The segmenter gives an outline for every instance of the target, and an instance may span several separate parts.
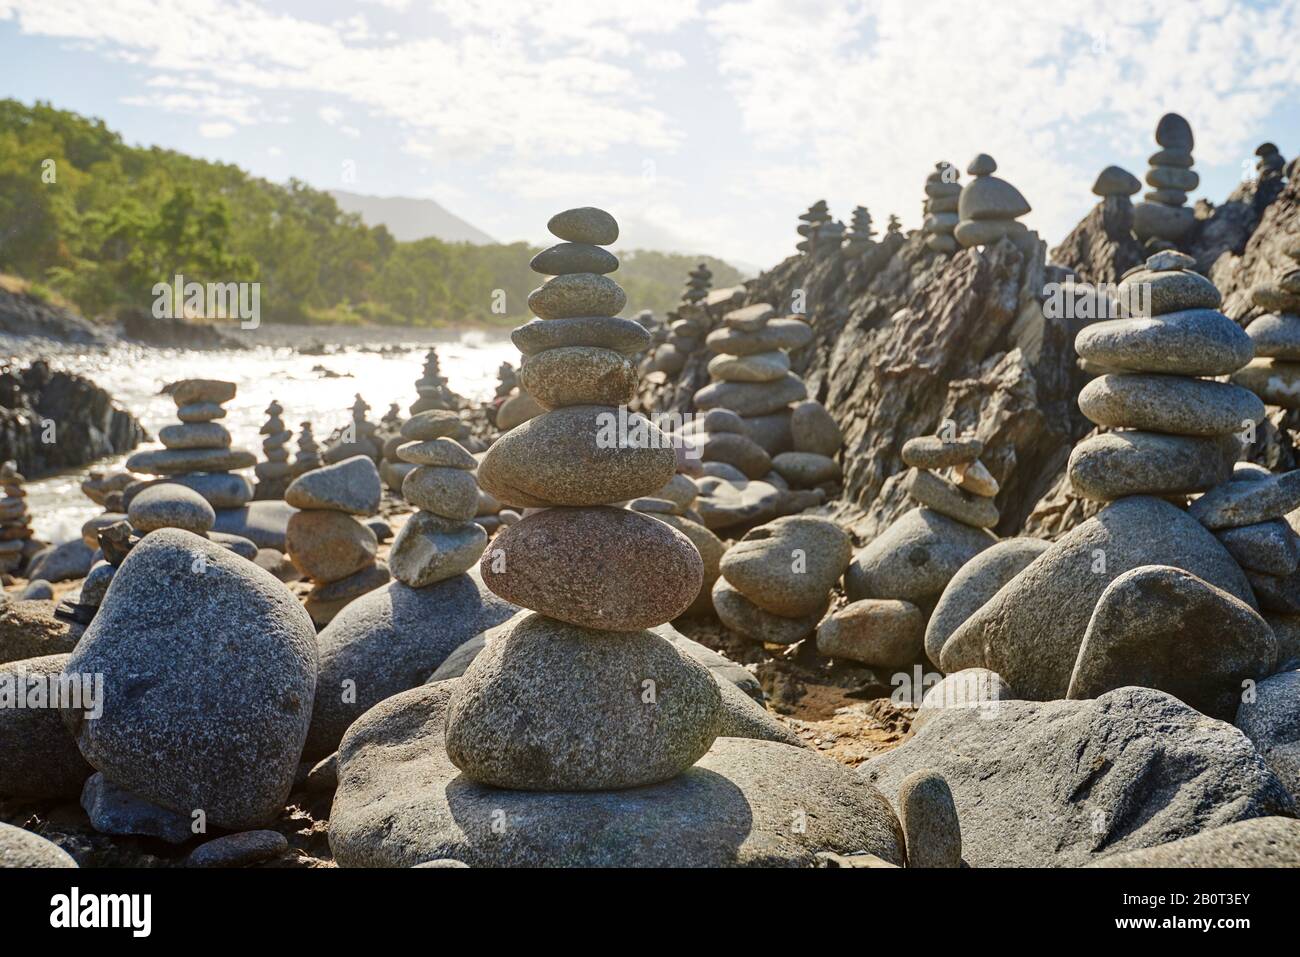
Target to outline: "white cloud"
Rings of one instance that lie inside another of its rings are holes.
[[[644,62],[649,69],[666,72],[680,69],[686,65],[686,59],[681,53],[675,50],[659,50],[651,53],[645,57]]]
[[[277,146],[272,146],[267,148],[267,154],[273,157],[278,157],[284,154],[281,148]]]
[[[344,116],[343,111],[335,107],[329,106],[325,106],[318,109],[317,113],[321,120],[328,125],[333,126],[340,122]]]
[[[205,138],[214,139],[226,138],[232,135],[237,130],[233,124],[225,122],[211,122],[209,123],[201,123],[198,128],[200,135]]]

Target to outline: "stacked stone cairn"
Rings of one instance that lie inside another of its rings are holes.
[[[650,367],[651,371],[661,371],[673,376],[683,368],[690,354],[697,351],[711,328],[712,320],[706,304],[713,274],[703,262],[690,273],[677,310],[668,313],[667,322],[667,333],[664,343],[656,349]]]
[[[168,425],[159,430],[159,438],[165,449],[136,452],[127,459],[124,467],[129,471],[164,477],[165,481],[186,486],[197,492],[215,508],[237,508],[247,503],[253,496],[252,482],[236,471],[255,467],[258,459],[250,450],[231,448],[231,435],[217,420],[227,415],[223,405],[235,397],[236,385],[230,381],[191,379],[175,383],[169,391],[178,409],[179,424]],[[124,490],[124,505],[128,507],[133,497],[147,483],[139,483]]]
[[[887,236],[901,235],[902,229],[902,223],[895,214],[890,214],[887,224]]]
[[[849,232],[844,243],[845,252],[851,256],[862,256],[876,245],[875,238],[876,234],[869,211],[866,207],[859,205],[853,210]]]
[[[844,580],[850,604],[834,612],[818,629],[817,647],[821,654],[883,669],[896,668],[921,660],[928,618],[950,582],[962,567],[998,541],[990,530],[1000,518],[994,500],[999,485],[980,460],[984,445],[975,437],[945,434],[911,438],[901,448],[901,459],[911,468],[902,480],[908,494],[918,506],[902,516],[854,557]]]
[[[1101,198],[1102,212],[1107,234],[1117,236],[1125,235],[1132,231],[1135,213],[1131,197],[1141,191],[1142,184],[1135,176],[1120,167],[1112,165],[1102,170],[1093,185],[1092,192]]]
[[[430,410],[453,410],[457,408],[456,398],[449,388],[446,378],[441,375],[439,358],[435,349],[431,348],[426,355],[421,377],[415,384],[419,398],[410,408],[411,415]]]
[[[968,167],[967,172],[974,178],[962,188],[958,203],[958,221],[954,230],[954,238],[965,248],[991,245],[1006,237],[1023,248],[1038,241],[1036,236],[1017,220],[1031,211],[1029,203],[1017,189],[1006,181],[992,175],[998,169],[995,160],[986,154],[978,154]]]
[[[926,235],[926,244],[932,251],[942,254],[955,253],[960,247],[953,235],[959,220],[958,211],[962,187],[959,181],[959,170],[947,161],[940,161],[927,177],[925,188],[926,198],[923,209],[925,216],[923,230]]]
[[[1076,351],[1095,368],[1107,371],[1082,389],[1078,405],[1087,418],[1110,431],[1092,435],[1075,446],[1067,469],[1076,492],[1086,498],[1106,502],[1132,495],[1185,496],[1210,489],[1228,480],[1241,450],[1241,438],[1265,417],[1264,405],[1247,388],[1202,377],[1231,375],[1251,360],[1254,351],[1250,338],[1237,324],[1217,310],[1222,297],[1212,282],[1193,271],[1194,259],[1181,253],[1169,251],[1156,254],[1121,280],[1117,292],[1122,307],[1148,314],[1100,322],[1085,327],[1076,338]]]
[[[1135,212],[1134,233],[1150,252],[1172,249],[1186,236],[1195,223],[1195,212],[1186,206],[1188,192],[1196,188],[1200,178],[1192,169],[1194,139],[1192,129],[1186,119],[1176,113],[1168,113],[1159,120],[1155,136],[1157,143],[1163,148],[1148,158],[1150,167],[1146,175],[1146,183],[1153,188],[1144,195],[1145,201],[1137,206]]]
[[[400,489],[404,499],[419,510],[401,527],[388,554],[393,575],[405,585],[418,589],[463,574],[477,562],[487,543],[487,532],[474,520],[480,508],[480,492],[474,471],[478,462],[453,436],[459,433],[462,423],[457,414],[449,410],[432,409],[415,414],[403,424],[401,431],[403,442],[396,450],[397,457],[408,467]]]
[[[357,455],[363,455],[375,461],[380,458],[382,451],[376,440],[377,426],[365,417],[370,407],[360,394],[356,394],[351,409],[351,421],[348,426],[336,432],[324,453],[324,461],[329,464],[335,464]]]
[[[720,737],[728,694],[707,668],[653,629],[680,615],[697,598],[703,576],[702,558],[689,539],[665,522],[617,504],[655,494],[674,480],[676,457],[667,437],[646,419],[621,409],[637,387],[631,364],[620,348],[630,334],[619,318],[624,294],[607,275],[618,264],[604,247],[617,240],[617,224],[608,213],[589,207],[560,212],[547,225],[564,242],[540,253],[534,268],[553,277],[530,296],[530,307],[550,329],[529,329],[521,377],[547,411],[501,437],[483,456],[478,475],[485,490],[510,506],[541,509],[500,532],[479,565],[490,590],[527,610],[497,629],[460,678],[416,688],[361,717],[342,740],[330,841],[340,865],[419,863],[433,857],[451,857],[473,866],[625,866],[812,865],[819,852],[863,851],[901,865],[904,841],[896,817],[880,794],[822,755],[778,741]],[[425,729],[407,754],[429,774],[416,794],[399,785],[384,754],[390,740],[384,711],[397,708]],[[383,834],[411,837],[378,840],[374,800],[388,804],[395,789],[418,803],[384,814]],[[788,820],[790,806],[805,810],[809,827],[792,835]],[[378,733],[379,751],[356,746]],[[494,815],[508,823],[503,831],[489,825]]]
[[[832,221],[825,199],[814,202],[804,213],[799,216],[800,223],[797,230],[801,238],[796,247],[800,253],[808,254],[816,251],[822,228],[830,225]]]
[[[682,302],[694,305],[700,305],[705,301],[712,286],[712,273],[705,263],[701,263],[688,274],[688,281],[681,298]]]
[[[374,531],[353,516],[372,516],[379,508],[382,487],[373,459],[361,454],[347,459],[312,470],[296,477],[285,492],[285,502],[298,509],[287,522],[286,547],[291,563],[314,584],[304,606],[318,628],[325,626],[349,602],[387,583],[391,577],[387,566],[376,560],[378,541]]]
[[[792,644],[814,633],[829,604],[831,590],[846,570],[852,556],[852,545],[847,533],[829,519],[807,515],[786,516],[750,530],[721,557],[719,577],[713,587],[713,605],[719,617],[728,628],[757,642],[784,645]]]
[[[314,438],[312,425],[309,421],[300,422],[300,430],[297,442],[297,450],[292,466],[292,476],[296,477],[305,473],[321,467],[323,462],[319,447]]]
[[[503,361],[498,370],[497,376],[498,380],[494,396],[495,400],[505,400],[518,386],[518,376],[515,368],[509,361]]]
[[[1256,149],[1256,169],[1257,175],[1261,181],[1281,178],[1284,174],[1286,163],[1277,146],[1271,142],[1265,142]]]
[[[266,459],[255,466],[254,471],[258,480],[253,498],[260,500],[281,499],[293,475],[293,469],[289,462],[289,452],[287,445],[292,435],[282,420],[283,407],[274,399],[266,409],[267,420],[260,430],[260,434],[264,436],[263,449]]]
[[[692,478],[679,472],[664,487],[648,496],[630,501],[628,507],[666,523],[690,539],[700,553],[704,567],[703,581],[696,599],[684,614],[689,617],[714,614],[712,590],[720,574],[720,562],[727,547],[707,526],[703,517],[696,508],[700,490]]]
[[[1285,252],[1294,264],[1275,281],[1258,284],[1251,291],[1252,304],[1264,313],[1256,316],[1245,329],[1253,344],[1255,359],[1247,366],[1234,374],[1231,381],[1251,390],[1266,403],[1286,409],[1300,408],[1300,241],[1296,241]]]
[[[18,472],[16,462],[7,460],[0,467],[0,559],[0,573],[15,573],[30,555],[28,544],[34,539],[26,499],[27,493],[23,487],[24,476]]]

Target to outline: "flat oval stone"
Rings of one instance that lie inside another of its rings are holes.
[[[231,442],[231,435],[225,427],[215,422],[198,422],[168,425],[159,430],[159,441],[168,449],[199,449],[228,448]]]
[[[478,561],[488,541],[487,533],[479,524],[445,519],[427,511],[418,511],[400,528],[392,544],[388,559],[389,567],[394,577],[411,588],[422,588],[460,575],[470,570]]]
[[[220,404],[209,402],[200,402],[179,407],[177,414],[182,423],[193,423],[206,422],[226,417],[227,411]]]
[[[1287,409],[1300,408],[1300,362],[1293,362],[1277,359],[1257,359],[1232,374],[1229,381],[1250,390],[1266,403]]]
[[[781,379],[770,382],[715,382],[697,391],[693,401],[697,409],[704,410],[716,407],[727,408],[742,416],[758,416],[777,412],[790,404],[807,398],[807,391],[803,381],[791,373],[786,373]]]
[[[1193,229],[1196,223],[1195,211],[1190,207],[1164,205],[1157,202],[1143,202],[1134,207],[1134,232],[1141,239],[1156,237],[1173,242],[1179,241]]]
[[[596,506],[592,508],[552,508],[533,514],[499,533],[479,564],[485,585],[509,602],[572,624],[609,631],[626,631],[652,627],[677,617],[695,600],[703,579],[703,561],[689,539],[668,525],[634,511]]]
[[[256,455],[246,449],[168,449],[137,452],[128,458],[125,466],[129,471],[160,475],[169,475],[196,472],[225,472],[254,467],[257,463]]]
[[[905,480],[906,488],[912,499],[934,511],[954,519],[966,525],[981,528],[992,528],[999,522],[999,513],[993,499],[968,493],[941,477],[929,471],[913,468]]]
[[[790,425],[795,451],[816,453],[825,456],[834,456],[843,445],[843,437],[839,425],[822,403],[810,399],[795,404],[791,410]]]
[[[967,464],[976,461],[983,452],[983,443],[972,435],[949,438],[937,435],[912,437],[905,442],[899,452],[904,464],[921,469],[935,469]]]
[[[524,359],[519,372],[521,384],[544,409],[551,409],[575,405],[624,406],[635,397],[638,378],[637,369],[627,357],[616,351],[588,346],[565,346],[537,353]]]
[[[1251,300],[1259,308],[1270,311],[1286,313],[1295,313],[1300,312],[1300,293],[1293,288],[1289,289],[1280,284],[1268,283],[1260,283],[1251,289]]]
[[[782,493],[769,482],[757,480],[744,481],[742,472],[741,478],[735,479],[707,476],[697,480],[699,492],[695,505],[706,527],[712,530],[727,528],[744,523],[760,522],[775,517]]]
[[[400,431],[401,437],[410,440],[426,441],[453,435],[460,430],[462,424],[458,414],[449,410],[435,409],[420,412],[403,422]]]
[[[711,377],[719,380],[737,382],[768,382],[781,379],[789,372],[790,366],[789,356],[783,351],[775,350],[746,356],[718,355],[709,361],[708,370]]]
[[[1275,519],[1217,531],[1216,536],[1243,569],[1281,577],[1291,576],[1300,566],[1300,552],[1296,534],[1283,519]]]
[[[1158,189],[1186,192],[1196,189],[1199,184],[1199,175],[1190,169],[1175,167],[1154,166],[1146,173],[1146,181],[1149,185]]]
[[[498,429],[504,432],[509,432],[525,422],[541,414],[545,411],[535,399],[524,390],[520,390],[505,400],[497,410],[496,421]]]
[[[532,613],[501,629],[475,658],[455,685],[447,707],[446,748],[449,759],[473,781],[502,788],[548,791],[601,791],[652,784],[675,776],[693,765],[711,746],[721,725],[721,691],[708,670],[661,636],[648,631],[612,632],[587,629]]]
[[[616,256],[597,245],[570,242],[555,245],[538,253],[530,262],[530,267],[533,271],[550,276],[578,273],[606,274],[618,269],[619,261]]]
[[[1127,171],[1117,166],[1112,165],[1105,168],[1099,175],[1092,188],[1093,193],[1100,196],[1133,196],[1141,190],[1141,183],[1137,178]]]
[[[1140,374],[1102,375],[1091,381],[1081,390],[1078,401],[1080,410],[1094,423],[1113,428],[1123,427],[1180,435],[1211,436],[1239,432],[1264,419],[1265,405],[1251,392],[1243,387],[1213,381],[1175,376]]]
[[[1075,491],[1083,497],[1100,501],[1109,501],[1135,495],[1165,496],[1205,491],[1230,479],[1234,462],[1240,453],[1240,444],[1236,436],[1210,437],[1183,436],[1134,431],[1112,432],[1090,436],[1075,446],[1069,460],[1068,473]]]
[[[615,316],[626,304],[626,294],[618,283],[607,277],[592,273],[577,273],[554,277],[529,294],[527,301],[530,310],[541,319],[555,319],[606,315]]]
[[[1258,317],[1247,327],[1246,332],[1254,343],[1256,356],[1296,361],[1300,359],[1300,315],[1288,314],[1266,314]]]
[[[772,458],[772,467],[792,488],[799,489],[810,488],[828,483],[838,482],[843,477],[840,463],[825,455],[809,452],[793,451],[778,454]]]
[[[364,455],[356,455],[336,463],[311,470],[302,474],[289,485],[284,494],[284,501],[295,508],[311,510],[330,510],[359,515],[371,515],[378,511],[382,493],[381,480],[373,460]]]
[[[350,516],[339,511],[298,511],[289,518],[286,535],[286,548],[293,563],[304,575],[319,583],[339,580],[359,571],[374,561],[377,550],[377,539],[373,531]]]
[[[731,432],[707,433],[702,443],[697,441],[703,462],[723,462],[734,466],[741,471],[746,478],[759,479],[772,469],[772,459],[763,448],[744,435]]]
[[[594,207],[579,207],[560,212],[551,217],[547,225],[548,230],[557,237],[570,242],[585,243],[602,246],[616,243],[619,233],[619,227],[614,217],[604,210]]]
[[[430,440],[406,442],[397,446],[396,455],[404,462],[416,465],[436,466],[468,470],[474,470],[478,464],[474,457],[458,442],[449,438],[441,437]]]
[[[856,554],[845,576],[845,591],[851,600],[867,598],[892,598],[909,601],[920,606],[930,605],[936,600],[959,569],[983,550],[996,543],[996,537],[986,529],[972,527],[926,508],[916,508],[904,514],[875,539]]]
[[[581,316],[559,319],[533,319],[511,332],[511,340],[525,357],[551,349],[567,346],[589,346],[612,350],[627,355],[637,355],[651,346],[651,336],[644,326],[632,320],[611,316]]]
[[[1013,220],[1030,212],[1031,208],[1024,196],[1011,184],[997,177],[981,175],[968,182],[960,195],[958,211],[961,220]]]
[[[1148,164],[1154,166],[1189,168],[1195,163],[1190,149],[1166,148],[1153,153],[1148,159]]]
[[[910,664],[919,656],[923,642],[925,618],[920,609],[910,602],[887,599],[862,599],[836,610],[819,625],[817,631],[817,650],[822,656],[840,659],[847,659],[872,666],[887,668]]]
[[[162,483],[148,487],[133,498],[128,514],[132,526],[143,535],[161,528],[178,528],[200,535],[207,533],[216,521],[215,511],[209,503],[195,491],[177,484]]]
[[[1161,117],[1156,128],[1155,139],[1160,146],[1171,149],[1192,150],[1194,146],[1194,137],[1189,122],[1179,114],[1170,112]]]
[[[499,438],[483,456],[477,475],[481,487],[506,505],[529,507],[598,505],[649,496],[670,480],[676,471],[676,456],[671,439],[644,416],[604,406],[569,406],[539,415]]]
[[[1106,368],[1139,372],[1158,372],[1197,376],[1227,375],[1244,366],[1253,356],[1253,344],[1243,329],[1220,312],[1208,309],[1190,309],[1165,314],[1158,317],[1111,320],[1095,323],[1082,329],[1076,338],[1075,349],[1081,357]]]
[[[770,644],[791,645],[813,634],[831,600],[829,594],[814,613],[797,617],[780,616],[760,608],[724,578],[719,576],[712,587],[712,604],[720,620],[728,629],[754,641]]]
[[[222,404],[234,398],[237,388],[235,383],[222,380],[202,379],[190,379],[177,382],[170,389],[171,396],[178,407],[204,402]]]
[[[851,558],[852,548],[848,534],[832,521],[820,517],[799,515],[783,517],[749,531],[725,553],[720,564],[721,574],[760,608],[784,617],[798,617],[816,613],[826,605],[826,595],[844,572]]]
[[[966,219],[959,222],[953,233],[956,240],[964,247],[985,246],[994,244],[1006,237],[1015,237],[1027,234],[1027,228],[1019,221],[1008,219]]]
[[[899,786],[898,805],[907,848],[907,868],[961,868],[961,830],[954,798],[944,776],[931,768],[909,774]]]
[[[387,584],[391,579],[391,573],[387,565],[379,561],[347,577],[331,582],[315,585],[309,594],[308,601],[325,604],[339,602],[346,603]]]
[[[1222,294],[1208,278],[1191,271],[1154,271],[1143,269],[1125,276],[1117,288],[1118,299],[1130,309],[1130,316],[1158,316],[1190,309],[1218,309],[1222,301]]]
[[[770,319],[764,327],[756,331],[746,331],[730,327],[717,328],[706,337],[706,343],[713,352],[734,355],[750,355],[782,349],[793,350],[808,344],[813,339],[813,331],[810,325],[802,320],[793,318]]]
[[[478,505],[478,485],[472,472],[461,469],[432,466],[419,466],[406,475],[402,487],[402,495],[405,500],[416,507],[454,521],[468,521],[476,516]]]

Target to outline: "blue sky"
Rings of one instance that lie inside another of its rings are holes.
[[[203,0],[0,0],[0,94],[99,116],[131,143],[155,144],[230,162],[278,182],[294,175],[318,187],[432,198],[500,240],[544,241],[548,215],[570,205],[604,205],[623,222],[622,248],[640,245],[711,253],[765,267],[794,251],[796,215],[820,197],[845,221],[856,203],[866,204],[881,223],[893,211],[910,228],[920,225],[924,178],[938,159],[965,165],[977,152],[989,152],[1035,208],[1025,221],[1054,243],[1089,209],[1095,173],[1114,162],[1142,176],[1158,116],[1170,109],[1186,114],[1195,129],[1199,195],[1221,200],[1251,167],[1256,144],[1272,139],[1289,159],[1300,149],[1300,0],[1271,3],[1192,0],[1153,6],[1115,0],[1068,4],[1005,0],[981,5],[923,0],[817,3],[794,0],[433,0],[280,2]]]

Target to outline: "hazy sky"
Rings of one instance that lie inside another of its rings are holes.
[[[1054,243],[1088,210],[1095,173],[1114,162],[1142,176],[1160,113],[1176,109],[1193,123],[1201,195],[1220,200],[1253,164],[1254,147],[1271,138],[1289,159],[1300,147],[1300,0],[1266,3],[1200,0],[1148,5],[1121,0],[1068,4],[1030,0],[967,3],[914,0],[826,3],[777,0],[380,0],[355,3],[192,0],[0,0],[0,94],[100,116],[130,143],[155,144],[230,162],[278,182],[295,175],[318,187],[432,198],[500,240],[543,240],[549,213],[571,205],[600,204],[624,221],[627,245],[664,243],[766,267],[794,251],[796,215],[819,197],[843,220],[861,202],[881,221],[895,211],[909,228],[919,225],[924,178],[940,158],[964,166],[976,152],[989,152],[1035,208],[1025,221]]]

